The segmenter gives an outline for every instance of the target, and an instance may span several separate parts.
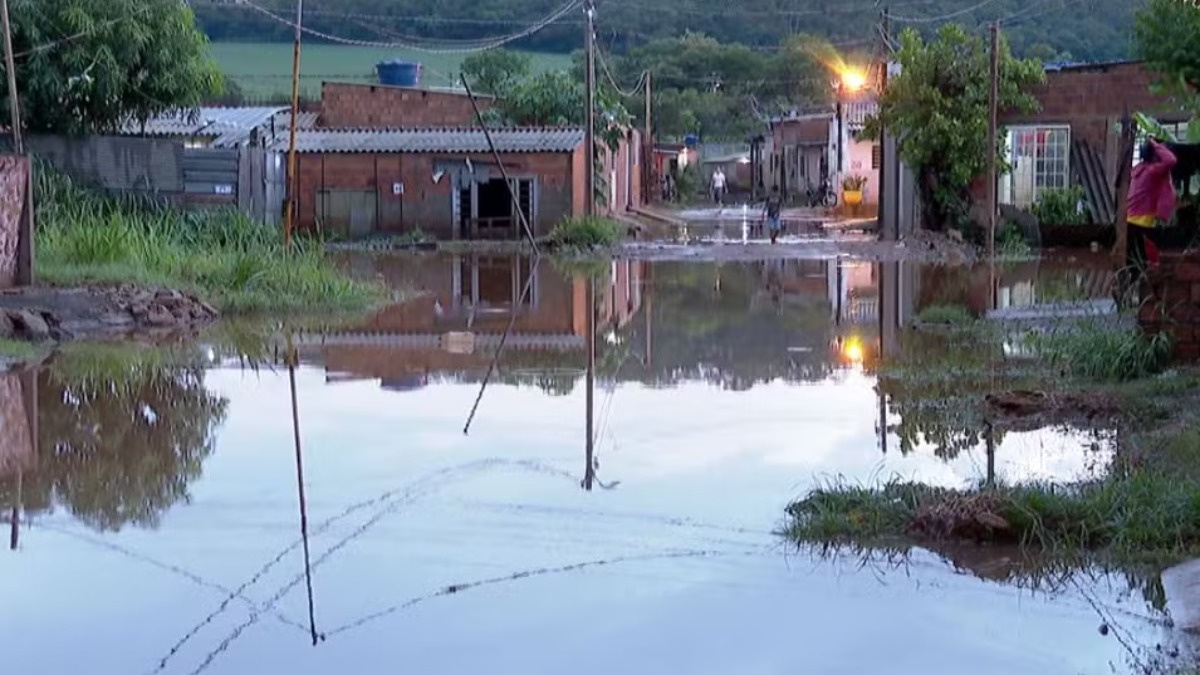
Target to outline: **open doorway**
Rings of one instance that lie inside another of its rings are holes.
[[[513,206],[512,197],[504,180],[499,177],[483,183],[474,183],[469,222],[471,226],[470,233],[473,238],[488,239],[516,239],[524,236],[519,216]],[[535,222],[534,205],[534,178],[515,178],[510,179],[519,204],[531,226]],[[464,208],[464,216],[468,210]]]

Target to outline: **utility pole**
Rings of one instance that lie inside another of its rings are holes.
[[[887,164],[888,160],[886,127],[881,121],[879,140],[879,199],[881,235],[884,240],[892,236],[887,229],[888,218],[885,213],[889,199],[887,177]],[[889,7],[885,7],[882,13],[882,23],[880,33],[882,63],[876,100],[880,101],[886,92],[890,59],[889,31],[890,15]],[[898,231],[895,236],[898,240]],[[897,181],[897,190],[899,186]]]
[[[586,16],[585,55],[586,59],[585,76],[585,148],[587,160],[585,208],[585,215],[595,215],[595,141],[594,137],[595,129],[595,63],[594,40],[594,0],[586,0],[584,7]]]
[[[8,0],[0,0],[0,23],[2,23],[4,56],[10,109],[10,123],[13,141],[13,152],[20,157],[25,154],[12,40],[12,35]],[[25,193],[22,210],[18,225],[17,273],[16,283],[20,286],[32,285],[34,280],[33,264],[34,253],[33,196],[32,163],[27,163]]]
[[[285,246],[290,246],[296,213],[296,205],[298,186],[296,155],[297,122],[299,102],[299,77],[301,49],[303,7],[303,0],[297,0],[297,14],[295,28],[293,51],[291,115],[289,133],[289,144],[287,174],[287,199],[285,211],[284,236]]]
[[[997,216],[997,186],[998,110],[999,71],[1000,51],[1000,26],[998,21],[991,25],[990,83],[988,137],[988,168],[987,197],[988,219],[988,254],[990,259],[994,260]]]
[[[642,173],[646,178],[646,184],[642,186],[643,202],[649,203],[649,196],[654,184],[653,160],[654,156],[654,146],[652,120],[652,73],[648,68],[645,74],[645,110],[644,149],[642,159],[646,168]]]

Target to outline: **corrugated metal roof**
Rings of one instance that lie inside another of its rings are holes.
[[[274,107],[240,107],[236,108],[214,107],[203,107],[188,113],[180,113],[158,116],[147,121],[144,127],[136,122],[129,122],[122,131],[129,135],[162,136],[191,136],[198,135],[231,138],[240,134],[243,138],[249,135],[250,131],[269,123],[274,116],[287,112],[286,108]]]
[[[488,153],[490,149],[483,130],[476,128],[448,128],[444,129],[346,130],[300,130],[297,134],[297,151],[303,153]],[[523,127],[496,129],[490,132],[498,152],[509,153],[549,153],[572,152],[584,142],[584,131],[576,128],[542,128]],[[278,138],[272,146],[274,150],[283,151],[287,149],[288,138]]]
[[[319,119],[319,113],[315,112],[308,112],[300,111],[297,116],[298,124],[297,129],[312,129],[316,127]],[[275,116],[275,123],[277,127],[287,129],[289,126],[291,116],[289,111],[283,111]]]

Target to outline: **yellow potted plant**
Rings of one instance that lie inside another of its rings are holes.
[[[848,175],[843,180],[843,201],[847,206],[856,207],[862,203],[863,199],[863,189],[868,180],[865,176],[857,175]]]

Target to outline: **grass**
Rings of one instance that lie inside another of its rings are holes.
[[[6,358],[20,360],[27,360],[32,359],[40,355],[44,352],[44,348],[29,342],[0,338],[0,359]]]
[[[967,307],[959,305],[936,304],[923,309],[918,313],[917,320],[923,324],[958,326],[967,325],[974,322],[974,318]]]
[[[322,82],[326,80],[376,82],[374,68],[378,62],[389,59],[405,59],[419,62],[423,64],[422,83],[435,86],[456,85],[460,64],[465,56],[456,54],[435,54],[401,49],[360,47],[324,44],[307,44],[303,47],[301,63],[301,87],[303,95],[314,98],[319,97]],[[253,99],[276,97],[286,100],[290,91],[292,60],[292,43],[261,43],[217,42],[211,44],[211,53],[225,74],[232,79]],[[533,71],[539,72],[570,67],[570,55],[531,53]]]
[[[1111,322],[1092,321],[1078,324],[1068,329],[1031,336],[1031,344],[1048,361],[1074,376],[1091,380],[1125,382],[1160,373],[1171,358],[1173,349],[1170,337],[1166,332],[1148,335],[1135,328],[1115,325]]]
[[[333,264],[319,242],[297,240],[291,250],[285,249],[277,229],[232,212],[185,213],[162,206],[110,198],[82,189],[67,178],[51,171],[38,171],[38,201],[37,262],[40,277],[50,284],[71,285],[86,283],[132,283],[194,289],[225,313],[282,313],[364,309],[384,299],[384,289],[373,283],[355,281]]]
[[[1194,478],[1184,478],[1162,468],[1142,468],[1102,480],[1076,485],[1030,485],[959,490],[932,487],[917,483],[891,482],[879,488],[834,485],[816,490],[789,506],[791,537],[805,542],[882,541],[906,538],[939,542],[959,541],[1025,545],[1051,551],[1105,551],[1126,560],[1177,559],[1200,552],[1200,486]],[[1198,439],[1192,437],[1179,440],[1179,449]],[[1195,448],[1185,451],[1194,458]]]
[[[623,239],[626,227],[617,221],[601,217],[569,218],[557,224],[548,237],[548,243],[554,248],[561,250],[587,251],[596,248],[604,248],[614,246]]]

